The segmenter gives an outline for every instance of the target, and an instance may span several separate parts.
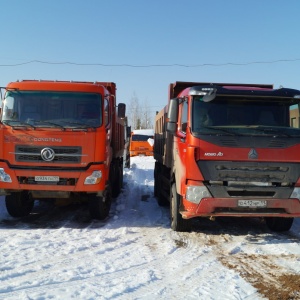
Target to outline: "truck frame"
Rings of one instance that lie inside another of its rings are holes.
[[[286,88],[274,89],[273,85],[194,82],[176,82],[169,85],[169,102],[155,117],[154,165],[154,193],[160,206],[170,205],[171,228],[176,231],[190,231],[192,227],[191,218],[206,217],[212,219],[219,217],[262,217],[270,229],[276,231],[285,231],[290,229],[293,223],[293,217],[300,217],[300,129],[291,127],[291,110],[299,110],[300,91]]]
[[[124,126],[125,104],[116,105],[116,85],[112,82],[79,82],[24,80],[9,83],[6,87],[6,91],[2,100],[0,135],[0,194],[5,196],[6,207],[9,214],[14,217],[24,217],[32,211],[35,200],[45,200],[88,201],[90,214],[92,218],[103,220],[109,215],[112,197],[116,197],[120,193],[123,179]]]

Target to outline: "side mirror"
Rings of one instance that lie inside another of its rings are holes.
[[[175,134],[177,129],[177,123],[172,122],[168,122],[167,125],[166,129],[168,133],[169,132],[173,134]]]
[[[175,133],[177,128],[178,116],[179,102],[177,98],[173,98],[175,99],[170,99],[168,111],[167,117],[168,119],[167,124],[167,128],[166,126],[167,131],[173,134]]]
[[[118,110],[117,114],[119,118],[125,118],[126,108],[126,104],[122,103],[119,103],[118,106]]]

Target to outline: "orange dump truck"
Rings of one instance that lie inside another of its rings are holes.
[[[0,194],[5,196],[5,200],[8,213],[14,217],[22,217],[27,215],[31,212],[35,200],[60,199],[65,199],[77,201],[88,201],[91,217],[97,219],[104,219],[108,216],[112,197],[117,196],[121,189],[123,177],[124,128],[125,104],[116,105],[116,85],[112,82],[79,82],[26,80],[24,81],[12,82],[7,85],[5,94],[2,101],[0,136]]]
[[[154,134],[154,130],[152,129],[141,129],[139,130],[133,130],[131,134],[130,147],[130,156],[137,156],[141,155],[148,156],[153,156],[153,152]]]
[[[191,227],[191,218],[206,217],[212,219],[219,217],[262,217],[270,229],[276,231],[285,231],[291,228],[294,217],[300,217],[300,129],[294,127],[291,112],[295,109],[294,115],[299,117],[300,91],[286,88],[274,89],[272,85],[254,84],[214,83],[192,82],[176,82],[169,85],[169,96],[166,107],[156,115],[154,151],[155,164],[154,175],[154,192],[160,205],[171,205],[171,228],[176,231],[189,231]]]

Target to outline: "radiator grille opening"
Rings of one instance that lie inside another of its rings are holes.
[[[41,147],[22,145],[17,145],[15,149],[15,158],[17,162],[25,162],[48,163],[81,163],[82,151],[81,147],[50,147],[55,153],[54,159],[50,161],[43,160],[41,156],[41,151],[47,146],[41,146]]]

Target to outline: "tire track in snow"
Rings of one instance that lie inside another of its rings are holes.
[[[300,299],[300,277],[299,273],[300,265],[300,256],[296,254],[300,245],[300,240],[298,234],[291,233],[283,234],[271,232],[266,232],[264,228],[261,228],[261,224],[257,223],[258,228],[244,236],[239,228],[235,229],[229,228],[221,230],[229,233],[225,234],[211,234],[211,229],[206,236],[207,243],[211,244],[220,262],[229,269],[233,270],[257,289],[262,296],[271,299]],[[290,236],[290,246],[286,248],[287,236]],[[236,224],[229,221],[228,226]],[[267,245],[268,251],[263,248]],[[273,243],[274,247],[270,247]],[[248,222],[251,224],[252,220]]]

